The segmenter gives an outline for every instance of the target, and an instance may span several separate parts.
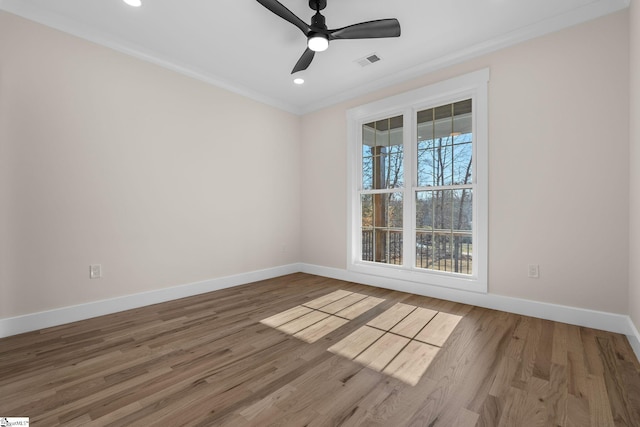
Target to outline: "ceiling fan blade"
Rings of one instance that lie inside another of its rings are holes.
[[[311,27],[299,18],[283,5],[276,0],[257,0],[258,2],[273,13],[284,19],[289,22],[296,26],[306,35],[311,31]]]
[[[339,39],[355,39],[378,38],[399,37],[401,33],[400,25],[398,20],[394,18],[392,19],[387,19],[364,22],[329,31],[329,36],[330,40]]]
[[[315,51],[311,50],[312,49],[307,48],[298,61],[295,66],[291,74],[307,69],[311,63],[315,55]]]

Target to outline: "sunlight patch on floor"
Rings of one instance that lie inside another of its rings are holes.
[[[451,334],[461,319],[461,316],[445,313],[401,303],[398,303],[328,349],[332,353],[348,358],[369,368],[391,376],[411,385],[416,385],[435,357],[441,347]]]
[[[460,316],[402,303],[397,303],[328,349],[332,353],[347,358],[376,371],[389,375],[411,385],[416,385],[462,318]],[[313,343],[381,303],[383,299],[343,290],[338,290],[262,320],[261,323],[309,343]]]
[[[309,343],[313,343],[335,330],[381,303],[385,300],[353,292],[339,290],[262,320],[261,323],[279,330]]]

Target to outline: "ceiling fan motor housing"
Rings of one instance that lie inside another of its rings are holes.
[[[311,27],[315,29],[320,29],[327,30],[326,22],[325,17],[318,12],[312,18]]]
[[[326,6],[326,0],[309,0],[309,7],[314,10],[316,11],[323,10]]]

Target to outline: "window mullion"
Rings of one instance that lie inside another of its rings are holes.
[[[404,112],[404,122],[405,124],[403,138],[405,184],[404,187],[404,206],[403,229],[403,268],[412,269],[415,264],[416,249],[415,236],[415,199],[414,190],[417,180],[416,166],[417,162],[417,151],[414,146],[414,143],[417,139],[417,113],[415,109],[407,108]]]

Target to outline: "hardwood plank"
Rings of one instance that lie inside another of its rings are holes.
[[[246,421],[250,421],[269,410],[275,407],[277,402],[284,399],[297,391],[297,388],[291,385],[287,384],[269,395],[240,411],[239,413]]]
[[[584,360],[584,352],[580,335],[580,328],[573,327],[568,330],[568,351],[567,355],[568,371],[568,393],[580,399],[587,398],[588,394],[587,385],[587,372]]]
[[[295,334],[293,336],[308,343],[313,343],[330,333],[348,323],[348,320],[333,316],[329,316]]]
[[[344,411],[348,413],[348,417],[342,416],[342,427],[365,426],[382,426],[389,425],[386,420],[397,411],[402,404],[405,396],[402,392],[402,388],[396,381],[380,381],[370,392],[355,401],[344,404]],[[372,375],[375,371],[366,370]]]
[[[601,427],[612,427],[615,425],[613,420],[612,409],[610,405],[605,383],[603,377],[591,375],[587,379],[587,384],[589,392],[589,404],[591,425]]]
[[[326,305],[319,309],[320,310],[326,313],[334,314],[349,307],[366,298],[366,295],[356,293],[352,293],[339,300]]]
[[[329,315],[321,312],[313,311],[289,322],[283,324],[277,327],[279,331],[292,335],[320,321],[329,317]]]
[[[462,318],[461,316],[454,315],[449,313],[439,312],[435,316],[417,335],[415,339],[422,342],[441,347],[449,337]]]
[[[303,305],[307,307],[315,309],[319,309],[352,294],[352,292],[344,290],[337,290],[321,297],[315,299],[311,301],[305,302]]]
[[[347,319],[352,320],[363,314],[371,309],[384,302],[385,299],[368,296],[366,298],[356,303],[337,312],[336,315]]]
[[[350,368],[348,376],[341,375],[340,383],[332,390],[332,399],[324,399],[316,405],[318,412],[324,415],[327,421],[323,424],[315,424],[318,425],[346,425],[359,422],[362,418],[358,410],[362,401],[369,397],[372,391],[378,387],[383,385],[384,376],[374,370],[362,367],[362,365],[343,359],[344,363],[348,363]]]
[[[406,317],[397,324],[391,329],[391,332],[409,338],[414,338],[434,317],[439,312],[421,307],[418,307]]]
[[[476,427],[492,427],[497,426],[502,415],[506,399],[492,395],[487,395],[480,410],[479,416],[477,420]]]
[[[489,393],[491,396],[498,397],[503,397],[506,395],[510,388],[517,371],[520,364],[520,361],[511,357],[502,357],[499,363],[499,366],[490,388]]]
[[[479,418],[479,414],[475,413],[463,408],[460,412],[455,422],[451,427],[475,427]]]
[[[382,372],[413,386],[418,383],[440,349],[439,347],[436,347],[416,341],[410,341],[402,350],[386,367]]]
[[[509,357],[515,359],[520,359],[526,343],[527,343],[527,339],[530,321],[532,320],[532,318],[526,317],[519,317],[516,321],[516,326],[506,351],[505,357]]]
[[[566,420],[563,425],[569,427],[586,427],[591,426],[589,404],[586,399],[576,397],[576,396],[569,394],[567,397]]]
[[[603,364],[605,374],[603,378],[609,400],[609,405],[612,413],[612,417],[616,425],[622,425],[626,426],[635,425],[640,425],[640,417],[638,417],[639,408],[632,410],[634,406],[625,389],[624,383],[624,374],[620,371],[625,368],[623,364],[617,363],[616,358],[621,357],[620,352],[616,353],[612,340],[602,337],[596,337],[596,339]]]
[[[267,318],[259,322],[268,326],[276,328],[284,324],[301,317],[314,311],[309,308],[302,306],[297,306],[290,309]]]
[[[380,315],[366,324],[368,325],[383,330],[388,331],[392,328],[418,307],[401,303],[397,303]]]
[[[568,333],[569,325],[562,323],[554,323],[554,327],[552,343],[552,351],[551,362],[557,365],[566,366],[568,362]]]
[[[599,332],[589,328],[580,328],[580,335],[582,339],[582,343],[585,365],[588,373],[597,376],[602,377],[604,370],[603,364],[600,355],[600,350],[597,343],[597,339],[600,334]]]
[[[544,401],[546,406],[551,409],[548,412],[549,416],[547,422],[550,425],[564,425],[567,418],[568,392],[567,381],[567,367],[553,363],[550,369],[550,380],[548,385],[538,397],[540,400]]]
[[[547,321],[541,321],[541,329],[540,336],[538,340],[532,372],[532,376],[548,381],[550,378],[550,369],[552,356],[553,342],[553,322]]]
[[[370,346],[356,358],[354,360],[370,368],[380,372],[387,366],[409,342],[410,340],[406,338],[398,336],[394,334],[386,333]]]
[[[339,342],[328,348],[328,351],[350,359],[353,359],[368,348],[384,334],[384,331],[367,326],[363,326]]]
[[[528,323],[528,328],[526,332],[526,338],[519,359],[519,365],[511,385],[513,387],[517,387],[524,390],[527,384],[533,376],[533,372],[542,328],[542,320],[533,318]]]
[[[542,427],[546,426],[546,408],[543,402],[541,402],[535,397],[525,391],[518,388],[512,387],[507,396],[504,412],[497,426],[500,427],[508,427],[517,426],[521,427],[536,426]]]

